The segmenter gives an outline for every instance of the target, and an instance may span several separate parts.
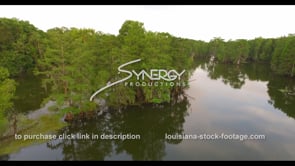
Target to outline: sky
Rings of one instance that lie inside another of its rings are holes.
[[[174,36],[198,40],[209,41],[215,37],[220,37],[226,40],[247,39],[253,39],[257,37],[262,37],[266,38],[286,36],[291,33],[295,33],[295,6],[290,5],[286,6],[282,5],[274,6],[276,5],[243,5],[228,5],[230,6],[222,5],[168,5],[114,5],[80,5],[82,6],[74,5],[31,5],[20,6],[14,5],[10,6],[6,5],[0,5],[0,17],[15,18],[28,21],[43,31],[56,27],[62,27],[91,28],[106,33],[117,35],[124,21],[129,20],[139,21],[143,23],[146,30],[156,32],[167,32]]]

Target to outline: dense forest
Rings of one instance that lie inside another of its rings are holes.
[[[30,72],[42,78],[42,85],[50,95],[46,100],[56,101],[56,110],[65,113],[70,112],[75,113],[96,110],[99,105],[95,102],[90,102],[89,97],[98,89],[110,82],[114,82],[127,76],[123,74],[118,75],[118,66],[135,59],[143,59],[140,63],[132,64],[132,70],[152,69],[183,70],[189,71],[192,67],[194,62],[201,58],[212,59],[221,63],[230,63],[238,65],[242,63],[263,63],[271,66],[272,71],[279,74],[294,77],[295,71],[294,67],[295,63],[295,36],[291,35],[283,37],[270,39],[258,38],[251,40],[242,39],[225,41],[221,38],[214,38],[209,42],[199,41],[177,37],[168,33],[147,31],[141,22],[128,20],[124,22],[119,31],[118,35],[107,34],[91,29],[84,29],[60,27],[50,29],[44,32],[28,22],[16,19],[0,18],[0,117],[0,125],[4,125],[9,114],[13,109],[12,99],[17,85],[13,79]],[[114,107],[132,105],[138,105],[144,103],[160,103],[173,101],[175,97],[182,93],[184,87],[174,86],[126,86],[118,84],[100,94],[95,98],[106,100],[109,106]],[[181,80],[187,82],[189,77],[189,72]],[[136,81],[134,77],[129,81]],[[142,81],[152,81],[147,79]]]
[[[217,58],[220,62],[237,64],[251,62],[258,62],[265,63],[271,65],[272,71],[279,74],[288,76],[293,77],[295,73],[295,58],[294,54],[295,50],[295,36],[290,34],[290,35],[286,37],[282,37],[274,39],[265,39],[260,37],[252,40],[247,40],[241,39],[233,41],[230,40],[226,42],[220,38],[215,38],[208,43],[208,52],[203,55],[205,56],[213,56]]]

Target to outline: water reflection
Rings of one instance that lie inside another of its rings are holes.
[[[238,66],[234,65],[207,63],[199,61],[193,65],[197,68],[188,72],[192,75],[190,79],[190,86],[186,91],[187,98],[183,97],[177,104],[173,105],[166,104],[162,105],[144,105],[139,107],[131,106],[123,110],[109,110],[101,115],[87,121],[79,121],[59,131],[59,134],[83,133],[108,134],[129,133],[142,135],[140,140],[70,140],[66,139],[51,141],[45,144],[28,147],[17,153],[9,155],[8,160],[32,160],[37,155],[38,159],[51,160],[170,160],[276,160],[292,160],[295,156],[295,108],[295,80],[280,76],[271,73],[269,66],[262,64],[242,64]],[[165,134],[197,134],[206,133],[266,134],[266,140],[248,140],[244,141],[214,140],[201,141],[197,140],[165,140]]]
[[[203,66],[202,64],[202,69],[204,69],[208,71],[208,76],[212,79],[216,80],[217,79],[221,79],[224,84],[229,84],[232,88],[239,89],[244,85],[246,77],[245,78],[245,74],[242,73],[240,69],[240,66],[234,66],[230,67],[220,64],[204,64]]]
[[[45,90],[41,87],[41,78],[39,77],[34,76],[33,73],[27,73],[29,74],[25,74],[20,77],[16,78],[17,84],[16,92],[14,102],[14,107],[18,114],[19,113],[28,113],[29,111],[33,111],[40,108],[42,102],[44,98],[48,96],[48,95]]]
[[[182,101],[172,106],[168,104],[160,105],[146,105],[139,107],[138,106],[128,107],[124,110],[119,111],[117,110],[110,110],[102,115],[95,118],[89,121],[78,121],[60,131],[59,134],[84,133],[107,134],[114,134],[125,133],[140,134],[141,140],[70,140],[66,139],[50,141],[47,145],[49,148],[54,150],[58,149],[62,151],[63,155],[63,160],[105,160],[108,156],[116,154],[117,155],[123,153],[130,155],[133,160],[161,160],[165,155],[165,143],[172,144],[178,144],[182,140],[172,141],[165,140],[165,134],[182,134],[184,130],[183,125],[185,122],[185,118],[188,114],[187,110],[189,106],[188,100],[184,97]]]
[[[280,109],[281,110],[287,114],[289,116],[293,118],[295,118],[295,80],[293,79],[280,77],[282,78],[280,79],[271,78],[268,84],[268,93],[271,99],[269,102],[276,108]]]
[[[273,105],[274,107],[279,109],[284,112],[289,116],[295,118],[295,80],[291,78],[276,75],[270,72],[269,73],[270,69],[269,65],[263,64],[243,64],[238,66],[236,65],[232,65],[213,63],[204,63],[200,65],[201,69],[208,71],[208,77],[214,80],[221,79],[224,84],[230,86],[235,89],[241,89],[244,84],[246,79],[253,81],[267,81],[268,94],[270,97],[269,103]]]

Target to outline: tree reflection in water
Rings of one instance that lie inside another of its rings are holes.
[[[229,84],[232,88],[239,89],[245,84],[245,80],[248,79],[252,81],[268,81],[267,87],[268,89],[267,91],[271,100],[267,101],[275,107],[275,108],[279,109],[285,113],[290,117],[295,118],[295,79],[287,77],[277,75],[271,72],[270,71],[270,66],[266,64],[260,64],[256,63],[239,65],[240,66],[234,65],[223,64],[213,63],[204,63],[200,65],[202,69],[208,71],[208,76],[212,79],[216,80],[217,79],[222,79],[223,84]]]
[[[270,79],[269,83],[268,84],[268,93],[270,97],[269,103],[270,103],[276,108],[281,110],[286,113],[289,117],[291,117],[295,119],[295,80],[290,78],[283,78],[283,77],[280,79],[273,79],[275,78]]]
[[[94,133],[99,135],[102,134],[125,134],[129,133],[134,134],[140,134],[140,139],[136,140],[86,140],[70,139],[54,140],[48,143],[47,146],[52,149],[61,149],[64,156],[63,160],[104,160],[109,156],[116,154],[127,153],[134,160],[161,160],[165,155],[165,143],[173,144],[177,144],[181,142],[181,140],[165,140],[165,134],[182,134],[184,130],[183,125],[185,121],[185,118],[188,114],[187,110],[189,106],[189,103],[186,97],[182,97],[182,100],[173,105],[168,104],[154,105],[132,106],[128,107],[121,111],[109,109],[109,110],[101,115],[89,120],[80,120],[65,128],[59,131],[58,135],[65,133],[66,134],[87,133],[89,134]]]

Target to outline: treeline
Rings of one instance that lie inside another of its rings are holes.
[[[219,61],[223,63],[230,63],[237,64],[251,62],[261,62],[266,63],[271,65],[271,69],[276,73],[293,77],[295,74],[295,36],[293,35],[272,39],[256,38],[252,40],[247,40],[241,39],[233,41],[230,40],[226,42],[220,38],[215,38],[208,43],[207,53],[205,52],[202,56],[211,57],[215,57]]]

